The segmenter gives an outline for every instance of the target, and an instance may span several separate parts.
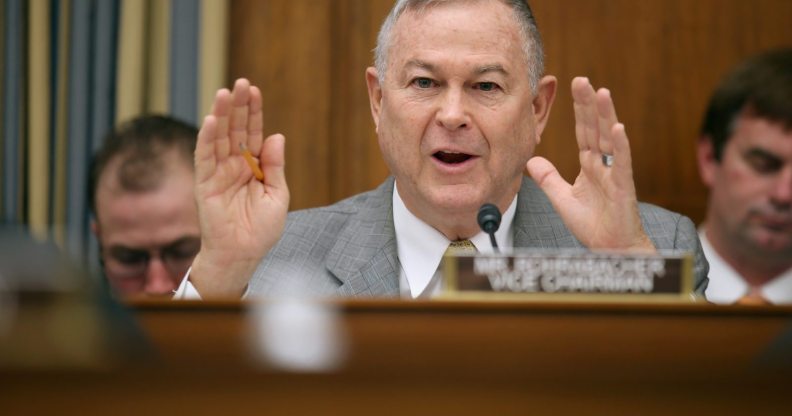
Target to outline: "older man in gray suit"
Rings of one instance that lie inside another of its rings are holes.
[[[585,77],[572,80],[581,171],[573,185],[564,181],[550,161],[532,155],[548,119],[557,88],[556,78],[543,75],[543,46],[530,8],[524,0],[471,0],[465,1],[399,0],[384,23],[378,39],[375,66],[365,71],[371,108],[382,152],[393,176],[376,189],[327,207],[295,212],[286,217],[289,196],[284,174],[284,136],[262,137],[261,92],[245,80],[236,81],[233,91],[219,90],[212,113],[203,121],[196,152],[197,193],[203,245],[181,290],[193,290],[205,297],[225,296],[294,294],[425,297],[441,290],[435,271],[445,250],[453,241],[470,240],[481,252],[489,249],[487,237],[477,227],[476,212],[483,203],[494,203],[505,214],[497,239],[501,246],[520,248],[580,248],[651,252],[660,249],[680,249],[695,252],[696,291],[700,293],[706,285],[707,268],[692,221],[677,214],[636,202],[628,139],[606,89],[595,91]],[[256,154],[266,179],[257,181],[242,157],[240,143]],[[526,167],[532,179],[522,176]]]

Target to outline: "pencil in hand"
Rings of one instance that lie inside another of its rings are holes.
[[[257,180],[264,182],[264,175],[258,164],[254,159],[251,153],[248,149],[245,144],[240,142],[239,144],[242,152],[242,154],[253,173]]]

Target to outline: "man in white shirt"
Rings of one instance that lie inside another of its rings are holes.
[[[289,195],[284,176],[284,136],[262,137],[261,92],[242,78],[231,91],[219,90],[212,113],[204,119],[196,152],[197,193],[203,245],[180,291],[206,296],[239,296],[245,292],[258,295],[430,296],[439,290],[435,272],[445,249],[454,241],[471,239],[480,251],[490,250],[486,237],[479,229],[475,216],[482,203],[493,203],[506,214],[496,239],[504,247],[613,249],[653,253],[658,247],[696,252],[696,288],[705,288],[707,267],[691,221],[679,215],[636,201],[628,140],[623,125],[618,121],[608,89],[594,90],[586,77],[572,80],[581,172],[573,185],[566,182],[550,162],[533,154],[549,116],[558,83],[554,76],[544,76],[542,43],[530,8],[525,0],[483,0],[455,1],[399,0],[384,23],[378,39],[374,66],[365,71],[371,110],[383,156],[393,175],[378,188],[327,207],[294,212],[285,218]],[[265,179],[257,182],[241,155],[241,142],[258,157]],[[533,179],[524,178],[526,168]]]
[[[702,180],[710,189],[706,218],[700,229],[700,236],[710,267],[710,282],[706,292],[707,299],[716,303],[757,303],[792,304],[792,47],[768,52],[752,58],[740,65],[723,80],[712,96],[704,120],[698,147],[698,161]]]

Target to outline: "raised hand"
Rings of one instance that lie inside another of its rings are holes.
[[[278,240],[284,227],[289,201],[289,194],[285,178],[284,136],[277,134],[263,138],[262,98],[260,90],[244,79],[238,79],[230,93],[227,89],[218,90],[211,114],[206,116],[198,136],[195,154],[196,192],[201,232],[201,250],[193,263],[190,280],[202,297],[239,297],[243,292],[256,266]],[[257,180],[242,154],[240,144],[244,144],[256,158],[264,174],[264,181]]]
[[[530,175],[544,191],[568,228],[589,249],[610,249],[651,252],[655,249],[645,232],[640,220],[632,169],[630,148],[624,125],[618,122],[610,92],[606,89],[595,91],[587,78],[578,77],[573,80],[572,85],[576,123],[576,132],[581,170],[573,184],[567,183],[549,161],[538,156],[528,160],[527,167]]]

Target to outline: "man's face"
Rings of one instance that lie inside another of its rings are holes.
[[[193,172],[186,162],[180,160],[172,162],[160,187],[155,190],[144,192],[131,192],[123,190],[118,183],[116,172],[118,161],[114,160],[108,165],[99,182],[96,198],[97,221],[94,225],[94,230],[101,245],[105,273],[111,286],[118,295],[125,296],[141,295],[152,296],[171,296],[183,277],[200,247],[200,234],[197,210],[194,198]]]
[[[704,181],[710,188],[710,205],[708,217],[708,227],[716,227],[722,238],[729,239],[736,248],[750,255],[790,262],[792,258],[792,131],[785,131],[780,124],[744,114],[737,119],[733,134],[724,147],[721,162],[716,162],[713,157],[703,157],[700,148],[700,165]],[[707,150],[707,143],[702,144],[705,155]]]
[[[519,28],[511,10],[500,2],[475,1],[471,2],[452,2],[429,7],[421,13],[406,10],[394,26],[388,55],[387,71],[381,84],[377,81],[375,69],[370,68],[367,74],[371,104],[383,156],[396,180],[397,188],[407,207],[417,216],[437,228],[439,223],[457,221],[460,215],[468,217],[486,202],[494,203],[505,211],[519,188],[526,162],[532,155],[554,96],[555,80],[547,76],[540,87],[540,98],[535,100],[529,84],[527,61]]]

